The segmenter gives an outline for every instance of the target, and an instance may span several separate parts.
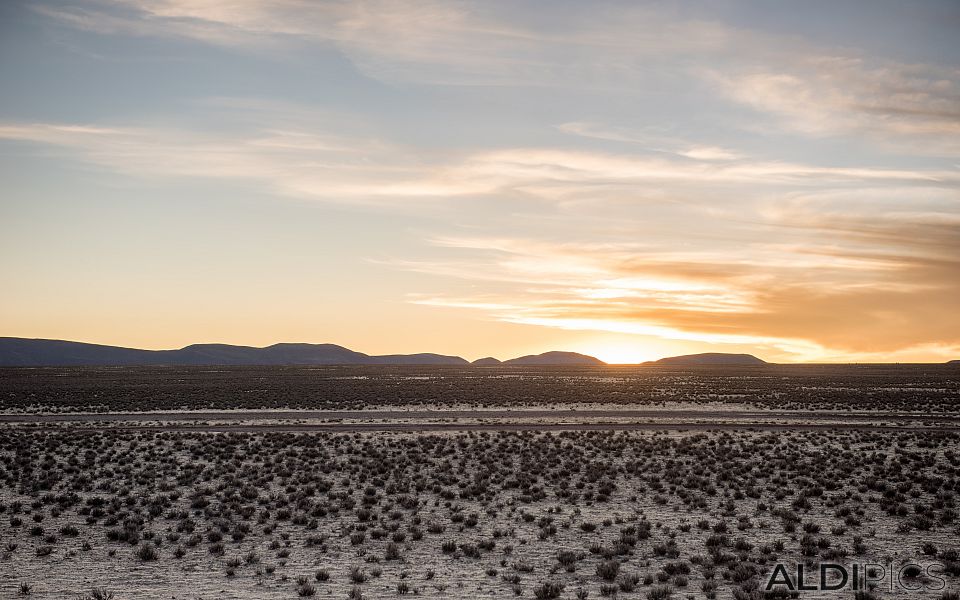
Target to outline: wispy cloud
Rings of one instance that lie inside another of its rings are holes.
[[[960,151],[960,69],[934,65],[906,64],[884,59],[867,59],[854,55],[831,55],[785,61],[777,71],[769,68],[738,69],[728,72],[712,72],[707,75],[732,99],[775,117],[777,124],[784,129],[813,136],[830,136],[856,134],[884,144],[891,150],[923,155],[957,155]]]
[[[38,6],[35,10],[70,25],[102,33],[136,35],[177,36],[213,44],[241,47],[258,47],[300,43],[333,44],[367,74],[381,79],[450,84],[566,85],[572,77],[585,77],[606,86],[637,72],[634,61],[643,56],[690,55],[723,47],[736,35],[728,28],[713,22],[670,19],[660,11],[642,7],[604,6],[589,9],[589,18],[574,19],[560,28],[542,18],[516,19],[515,3],[473,3],[456,0],[415,2],[372,0],[313,2],[309,0],[208,0],[200,3],[180,0],[120,0],[114,3],[88,2],[79,6],[59,7]]]
[[[384,203],[405,198],[425,198],[463,193],[463,187],[429,179],[430,167],[413,160],[404,160],[405,153],[399,147],[373,139],[366,139],[312,131],[264,128],[251,131],[226,133],[193,131],[168,127],[75,125],[43,123],[23,124],[0,124],[0,138],[42,144],[58,154],[101,166],[113,171],[146,178],[176,178],[195,177],[256,182],[281,195],[342,203]]]
[[[625,95],[663,78],[664,71],[696,88],[705,85],[734,102],[755,109],[770,118],[766,123],[730,123],[734,127],[770,128],[815,136],[857,136],[893,152],[956,157],[960,152],[960,69],[950,66],[908,63],[869,55],[847,47],[823,47],[794,36],[785,37],[714,20],[682,18],[675,12],[638,6],[603,4],[591,7],[589,18],[578,18],[574,7],[565,19],[548,19],[532,14],[519,18],[515,3],[471,3],[454,0],[409,3],[384,0],[313,2],[306,0],[265,1],[261,0],[121,0],[109,3],[94,1],[68,6],[35,5],[37,11],[64,24],[106,34],[177,37],[248,50],[310,47],[339,50],[367,75],[385,81],[456,85],[552,86],[617,90]],[[690,144],[584,120],[560,124],[562,130],[584,136],[631,142],[701,160],[729,160],[743,157],[723,144]]]
[[[597,139],[635,144],[652,151],[668,153],[698,160],[717,161],[745,158],[743,154],[732,149],[717,146],[694,143],[680,138],[667,135],[663,132],[657,130],[633,131],[593,122],[569,122],[560,124],[556,127],[563,132],[584,137]]]
[[[301,128],[273,128],[268,126],[225,134],[163,127],[38,123],[0,123],[0,139],[39,143],[68,152],[76,158],[138,176],[203,177],[260,181],[282,194],[340,202],[389,202],[393,199],[436,199],[520,192],[552,200],[591,189],[596,194],[610,194],[610,187],[645,183],[700,186],[733,184],[822,186],[826,182],[882,182],[956,185],[960,180],[960,171],[911,169],[832,167],[770,161],[698,159],[692,156],[671,158],[641,154],[594,152],[553,148],[514,148],[468,152],[459,157],[431,155],[373,138],[366,139]]]
[[[723,183],[797,183],[814,180],[849,181],[886,180],[906,182],[934,182],[955,183],[960,181],[960,171],[821,166],[764,160],[748,160],[724,164],[715,164],[714,158],[684,161],[640,155],[592,152],[551,148],[522,148],[501,150],[473,155],[457,168],[464,178],[493,176],[512,184],[528,181],[578,182],[666,180]]]

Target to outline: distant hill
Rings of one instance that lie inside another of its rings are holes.
[[[951,360],[946,363],[946,364],[953,365],[960,365],[960,360]]]
[[[594,357],[573,352],[551,351],[536,355],[529,355],[503,361],[502,365],[515,366],[601,366],[607,364],[602,361]]]
[[[365,354],[353,351],[339,345],[331,344],[280,343],[263,348],[236,346],[224,344],[197,344],[188,346],[179,350],[163,351],[165,359],[173,358],[175,364],[198,365],[278,365],[301,364],[312,365],[335,364],[349,364],[362,363],[372,358]]]
[[[763,365],[767,363],[761,359],[749,354],[715,353],[703,353],[699,354],[684,355],[664,358],[656,361],[652,361],[644,364],[652,364],[674,366],[715,365]]]
[[[474,361],[471,364],[475,366],[497,366],[502,364],[501,361],[493,357],[484,357],[486,358],[481,358]]]
[[[390,364],[399,365],[469,365],[470,362],[458,356],[451,356],[428,353],[418,353],[420,354],[402,355],[392,355],[370,356],[364,364],[375,364],[386,365]]]
[[[372,356],[333,344],[315,344],[283,343],[261,348],[220,344],[195,344],[176,350],[147,350],[56,340],[0,337],[0,366],[157,366],[162,365],[179,366],[202,365],[360,365],[364,364],[423,365],[468,365],[468,361],[459,357],[427,354]]]
[[[7,366],[40,366],[113,365],[121,366],[162,364],[165,357],[163,352],[154,352],[135,349],[57,340],[43,340],[12,338],[0,338],[0,364]]]

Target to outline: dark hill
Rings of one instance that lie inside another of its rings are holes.
[[[262,348],[239,346],[224,344],[194,344],[178,350],[166,351],[177,364],[202,365],[290,365],[359,364],[365,362],[369,357],[365,354],[353,351],[335,344],[304,344],[282,343]]]
[[[165,364],[168,359],[163,352],[159,352],[111,346],[56,340],[44,340],[13,338],[0,338],[0,366],[63,366],[108,365],[124,366]]]
[[[415,365],[469,365],[468,361],[458,356],[451,356],[428,353],[418,353],[420,354],[402,355],[391,355],[373,356],[369,357],[365,364],[372,364]]]
[[[474,361],[471,364],[475,366],[497,366],[502,364],[501,361],[493,357],[484,357],[486,358],[481,358]]]
[[[601,366],[607,364],[594,357],[573,352],[551,351],[536,355],[529,355],[504,361],[502,365],[519,366]]]
[[[715,353],[703,353],[697,354],[685,355],[665,358],[645,364],[652,364],[672,366],[715,365],[763,365],[767,363],[761,359],[749,354]]]

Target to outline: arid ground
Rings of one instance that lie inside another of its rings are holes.
[[[855,591],[763,589],[774,566],[818,563],[937,566],[933,574],[905,572],[915,592],[891,591],[885,580],[856,598],[950,598],[960,587],[960,564],[956,496],[960,490],[960,369],[935,366],[894,366],[707,368],[419,368],[415,367],[0,369],[0,597],[75,598],[392,598],[409,594],[435,598],[854,598]]]

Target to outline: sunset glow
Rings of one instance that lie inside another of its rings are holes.
[[[601,343],[593,346],[589,342],[577,351],[595,357],[609,364],[618,365],[638,364],[660,358],[665,355],[660,351],[650,348],[646,348],[627,342],[620,344],[605,345]]]

